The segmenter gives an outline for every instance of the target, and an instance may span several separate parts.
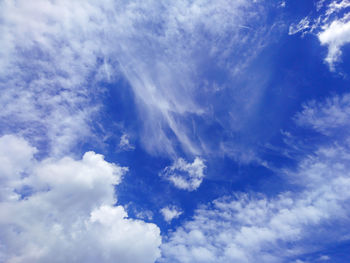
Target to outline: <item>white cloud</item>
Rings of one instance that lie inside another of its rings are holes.
[[[127,134],[123,134],[120,139],[119,145],[119,149],[126,151],[131,151],[135,149],[135,147],[130,143],[129,139],[129,135]]]
[[[299,21],[299,23],[295,25],[295,24],[290,25],[289,30],[289,35],[293,35],[299,33],[299,32],[303,32],[304,35],[305,30],[309,29],[310,27],[310,21],[308,17],[306,17]]]
[[[285,176],[294,186],[291,191],[282,193],[274,197],[267,197],[262,194],[237,194],[221,198],[197,209],[193,218],[177,229],[162,246],[163,256],[162,262],[269,262],[300,261],[299,257],[307,253],[314,252],[330,243],[348,239],[349,231],[345,229],[340,229],[338,222],[349,223],[350,185],[350,153],[349,130],[343,125],[348,122],[346,118],[336,124],[338,131],[347,134],[341,145],[337,143],[320,146],[313,153],[306,156],[301,160],[294,171],[285,170]],[[347,101],[347,94],[343,97],[337,97],[329,99],[324,103],[320,103],[312,108],[314,118],[309,118],[309,114],[301,113],[305,118],[304,123],[310,121],[311,126],[319,119],[322,125],[315,128],[330,126],[334,130],[333,109],[349,116],[349,107],[339,107],[341,101]]]
[[[116,199],[114,192],[114,186],[119,184],[127,169],[105,161],[102,156],[93,152],[86,152],[81,160],[76,160],[66,157],[59,159],[52,158],[38,161],[33,158],[34,149],[23,139],[10,135],[0,137],[0,159],[3,164],[0,169],[1,191],[0,209],[2,212],[0,216],[0,262],[9,262],[113,262],[117,259],[122,262],[154,262],[160,255],[159,246],[161,242],[160,231],[156,225],[137,220],[129,219],[126,212],[122,206],[114,206]]]
[[[162,208],[160,211],[163,216],[165,221],[169,223],[174,219],[178,218],[183,212],[181,210],[174,206],[169,206]]]
[[[348,0],[343,0],[339,1],[334,1],[329,4],[326,13],[327,17],[328,16],[336,12],[338,12],[348,7],[350,7],[350,1]]]
[[[263,15],[262,7],[253,1],[242,0],[233,2],[228,0],[210,1],[180,1],[163,3],[157,2],[139,2],[127,5],[123,9],[125,14],[121,15],[122,19],[135,25],[122,35],[122,39],[119,43],[121,51],[118,55],[118,60],[121,65],[121,70],[130,83],[137,99],[139,111],[143,121],[144,130],[142,136],[142,141],[147,150],[152,153],[167,154],[176,157],[176,148],[180,146],[186,152],[194,155],[212,151],[206,138],[195,132],[196,127],[195,118],[204,118],[208,122],[218,120],[211,120],[211,113],[215,108],[224,106],[213,104],[209,106],[201,99],[204,91],[210,95],[215,86],[208,83],[206,92],[204,88],[203,78],[198,77],[203,71],[203,61],[207,60],[209,64],[216,64],[229,78],[233,78],[235,74],[240,73],[249,60],[257,54],[262,47],[263,27],[260,22],[256,23],[258,17]],[[239,90],[240,95],[234,98],[236,105],[243,105],[228,109],[224,112],[230,112],[229,123],[238,129],[242,121],[234,119],[242,115],[238,111],[246,111],[245,116],[252,110],[248,105],[259,99],[262,87],[254,85],[254,92],[248,87]],[[257,27],[252,30],[248,30],[246,24],[252,22]],[[242,101],[241,97],[247,97],[246,101]]]
[[[328,135],[340,135],[338,130],[345,131],[350,127],[350,94],[345,94],[341,96],[335,96],[327,99],[325,102],[319,103],[312,101],[303,105],[303,110],[295,116],[295,120],[298,125],[309,127],[323,134]]]
[[[171,166],[166,167],[160,174],[160,176],[171,182],[174,186],[180,189],[191,191],[195,190],[199,187],[203,180],[204,176],[204,170],[206,167],[203,160],[198,157],[196,157],[193,163],[187,163],[184,159],[180,158],[174,162]]]
[[[345,14],[340,14],[350,6],[350,0],[343,0],[341,1],[332,1],[327,7],[324,13],[317,18],[312,20],[308,17],[303,18],[297,25],[292,24],[289,29],[289,34],[294,34],[302,32],[302,35],[309,33],[316,33],[321,45],[328,46],[328,52],[325,61],[328,64],[331,71],[335,71],[335,64],[341,60],[342,51],[341,50],[343,46],[350,43],[350,13],[345,11]],[[320,1],[317,6],[317,11],[319,11],[323,5],[325,1]]]
[[[325,60],[329,65],[331,70],[334,70],[334,64],[340,60],[341,54],[341,48],[345,45],[350,43],[350,14],[346,14],[343,18],[333,21],[329,24],[323,26],[322,31],[317,35],[322,45],[326,45],[328,48],[328,52],[327,56]]]
[[[21,0],[16,2],[10,1],[1,1],[2,19],[0,25],[2,36],[0,53],[1,73],[2,78],[1,85],[2,95],[0,99],[1,104],[0,125],[4,133],[17,132],[28,138],[37,145],[48,144],[50,154],[62,156],[70,151],[75,144],[86,137],[91,136],[90,121],[98,109],[98,105],[90,100],[90,94],[97,95],[95,90],[91,90],[91,85],[94,80],[94,72],[98,67],[97,59],[104,56],[102,41],[98,36],[101,30],[98,18],[103,18],[104,14],[100,8],[104,5],[94,6],[94,1],[89,1],[82,3],[67,1],[54,2],[39,0],[32,3]]]
[[[2,78],[0,105],[0,126],[5,133],[19,133],[39,147],[45,143],[49,144],[48,153],[57,156],[64,156],[79,142],[93,137],[92,123],[102,106],[100,99],[104,88],[99,85],[100,81],[110,81],[119,76],[124,76],[133,90],[143,131],[140,140],[151,154],[167,154],[176,159],[179,147],[188,154],[196,155],[216,151],[221,153],[230,147],[221,147],[225,142],[212,143],[205,134],[199,133],[200,120],[215,126],[219,123],[222,129],[241,131],[245,126],[239,116],[252,116],[265,86],[248,85],[235,85],[224,87],[234,103],[226,104],[211,102],[202,99],[204,93],[209,99],[217,90],[217,83],[203,79],[207,65],[214,66],[233,83],[238,73],[241,80],[243,70],[265,45],[269,29],[261,22],[264,16],[264,6],[259,1],[245,0],[234,1],[226,0],[210,1],[206,0],[161,2],[153,0],[147,1],[134,1],[88,0],[83,3],[66,0],[56,2],[40,0],[30,3],[24,0],[1,2],[2,18],[0,25],[2,34],[0,53],[0,71]],[[226,116],[213,117],[214,111],[227,112]],[[7,125],[10,118],[11,126]]]

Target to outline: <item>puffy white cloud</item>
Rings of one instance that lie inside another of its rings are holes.
[[[0,137],[0,158],[2,165],[0,169],[1,191],[0,209],[2,212],[0,216],[0,262],[113,262],[117,260],[123,262],[154,262],[160,255],[159,246],[161,242],[160,231],[156,225],[137,220],[130,219],[122,206],[115,206],[116,198],[114,191],[114,186],[119,184],[127,169],[105,161],[102,156],[93,152],[86,152],[81,160],[75,160],[69,157],[58,159],[51,158],[40,161],[33,159],[34,150],[25,140],[11,135]]]
[[[333,21],[329,24],[323,26],[323,30],[317,35],[322,45],[326,45],[328,48],[328,52],[327,56],[325,60],[329,65],[331,70],[334,70],[334,63],[339,61],[341,56],[341,48],[345,45],[350,43],[350,14],[346,14],[343,18]]]
[[[160,176],[171,182],[174,186],[180,189],[191,191],[195,190],[199,187],[203,180],[204,176],[204,170],[206,167],[203,160],[197,156],[192,163],[187,163],[184,159],[180,158],[174,162],[171,166],[166,167],[160,174]]]
[[[350,6],[350,0],[342,0],[340,1],[333,1],[329,3],[324,13],[315,19],[308,17],[303,18],[298,24],[292,24],[289,29],[289,34],[294,34],[302,32],[302,35],[309,33],[316,33],[321,44],[328,47],[328,52],[325,61],[328,64],[331,71],[335,71],[335,64],[340,61],[342,53],[341,50],[343,46],[350,43],[350,13],[345,11],[345,14],[340,14]],[[320,1],[317,5],[317,12],[321,9],[325,1]]]
[[[160,211],[163,216],[165,221],[169,223],[174,219],[178,218],[183,212],[178,208],[174,206],[169,206],[162,208]]]
[[[339,227],[338,222],[349,223],[350,185],[350,148],[348,128],[343,126],[347,123],[347,117],[339,122],[336,117],[334,125],[334,111],[349,115],[349,107],[339,102],[347,101],[348,95],[342,97],[335,97],[309,108],[307,112],[312,112],[315,118],[310,118],[309,113],[300,113],[299,122],[304,115],[303,123],[312,126],[319,121],[323,125],[317,125],[315,129],[326,129],[327,125],[331,128],[347,134],[341,145],[337,143],[332,143],[318,147],[313,153],[304,157],[299,163],[295,170],[285,170],[285,176],[292,184],[291,191],[281,193],[274,197],[267,197],[262,194],[236,194],[218,199],[209,204],[197,209],[193,218],[177,229],[162,246],[163,256],[162,262],[269,262],[300,261],[300,256],[318,249],[332,242],[348,239],[349,231]],[[326,256],[321,260],[327,260]]]

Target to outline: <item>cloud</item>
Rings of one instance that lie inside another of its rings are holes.
[[[162,208],[160,211],[163,216],[165,221],[169,223],[174,219],[178,218],[183,212],[181,210],[174,206],[169,206]]]
[[[310,22],[308,17],[304,17],[298,24],[291,24],[289,28],[289,35],[293,35],[298,33],[302,31],[304,36],[306,30],[310,28]]]
[[[346,14],[343,18],[336,20],[332,21],[331,23],[324,26],[322,31],[318,35],[321,44],[328,47],[328,52],[327,56],[325,60],[328,64],[331,70],[335,71],[334,64],[340,60],[341,54],[341,48],[346,44],[350,43],[350,14]]]
[[[113,262],[117,259],[123,262],[154,262],[160,255],[159,246],[161,242],[160,231],[156,225],[137,220],[130,219],[122,206],[115,206],[116,198],[114,191],[114,186],[120,183],[127,169],[104,160],[102,155],[91,152],[85,153],[81,160],[75,160],[69,157],[58,159],[49,158],[41,161],[36,160],[33,156],[36,150],[21,138],[11,135],[7,135],[0,138],[0,159],[3,164],[0,169],[1,191],[0,208],[2,212],[0,216],[0,262]]]
[[[153,218],[153,212],[149,210],[144,210],[146,211],[142,211],[136,212],[136,217],[140,219],[147,220],[152,220]]]
[[[142,132],[139,138],[148,153],[166,155],[176,159],[181,151],[194,156],[213,152],[235,154],[244,146],[237,147],[237,151],[225,151],[238,143],[233,135],[225,140],[220,136],[208,139],[207,126],[220,130],[222,134],[232,134],[231,129],[236,133],[244,133],[263,94],[264,85],[256,86],[244,71],[269,40],[269,26],[264,25],[265,7],[262,1],[243,0],[195,1],[160,2],[155,0],[145,1],[105,1],[88,0],[83,4],[65,0],[58,2],[37,1],[29,5],[28,1],[20,0],[15,2],[3,1],[0,8],[4,11],[0,25],[3,36],[0,52],[1,97],[0,126],[4,133],[16,133],[28,139],[41,151],[44,144],[49,155],[63,156],[71,151],[78,143],[88,139],[98,140],[93,127],[98,120],[98,115],[103,109],[103,103],[106,87],[103,83],[125,78],[134,94]],[[214,78],[216,71],[229,86]],[[222,103],[217,97],[226,97],[231,103]],[[246,116],[244,123],[239,116]]]
[[[130,143],[129,139],[129,135],[127,134],[123,134],[120,139],[119,145],[119,149],[126,151],[131,151],[135,149],[135,147]]]
[[[160,176],[169,181],[177,188],[189,191],[193,191],[197,189],[203,181],[204,175],[204,170],[206,167],[203,160],[198,157],[196,157],[192,163],[187,163],[184,159],[180,158],[174,162],[171,166],[166,167],[160,174]]]
[[[335,64],[341,60],[342,51],[341,50],[343,46],[350,43],[350,14],[346,10],[350,5],[350,1],[346,0],[340,1],[333,1],[329,3],[325,11],[320,16],[315,19],[310,19],[310,17],[305,17],[296,25],[292,24],[289,29],[289,34],[294,34],[302,32],[302,35],[309,33],[316,33],[317,36],[321,44],[328,47],[328,52],[325,61],[328,64],[331,71],[335,71]],[[325,1],[320,1],[317,6],[317,11],[320,11]]]
[[[330,98],[327,98],[325,102],[320,102],[312,101],[307,103],[303,105],[303,110],[297,114],[296,113],[295,119],[296,123],[301,126],[308,127],[316,131],[325,135],[332,136],[340,135],[349,128],[350,122],[350,94],[345,94],[340,96],[334,96]]]
[[[96,83],[94,72],[99,69],[98,59],[104,57],[102,39],[97,37],[101,31],[101,26],[97,20],[105,16],[101,9],[102,5],[96,6],[92,0],[79,5],[70,1],[51,2],[39,0],[31,4],[21,0],[16,2],[6,1],[1,2],[2,18],[0,25],[3,35],[0,54],[1,66],[1,83],[2,95],[0,99],[1,104],[0,125],[3,133],[18,133],[29,139],[38,147],[46,143],[49,154],[62,156],[66,154],[81,140],[92,135],[90,121],[96,113],[100,105],[90,100],[93,94],[96,98],[102,90],[92,89],[91,84]],[[99,22],[104,23],[105,19]]]
[[[174,232],[169,234],[167,241],[162,244],[163,258],[161,262],[271,262],[298,261],[302,255],[314,252],[331,243],[348,239],[349,231],[339,226],[341,221],[345,225],[349,223],[350,185],[350,146],[348,129],[342,125],[347,122],[345,118],[344,122],[337,122],[338,131],[347,134],[341,145],[335,142],[316,147],[316,150],[309,154],[299,161],[297,168],[292,170],[284,170],[285,176],[292,183],[290,191],[280,193],[276,196],[270,197],[257,193],[238,193],[217,199],[208,205],[204,205],[196,210],[193,219],[188,221]],[[309,118],[307,114],[301,113],[305,118],[304,123],[308,122],[312,126],[318,118],[324,128],[328,125],[334,130],[335,126],[332,117],[334,112],[329,109],[336,109],[347,115],[349,107],[338,108],[342,101],[346,101],[348,94],[343,97],[335,97],[317,105],[312,108],[315,118]]]
[[[161,4],[138,3],[138,17],[131,32],[137,32],[121,43],[122,52],[118,59],[121,65],[121,71],[130,83],[138,102],[139,111],[143,121],[143,128],[142,141],[146,149],[153,154],[166,154],[176,158],[179,148],[193,156],[208,152],[219,151],[220,142],[214,145],[207,139],[207,135],[199,131],[203,122],[215,126],[219,122],[222,130],[232,126],[238,129],[242,124],[238,116],[248,116],[253,109],[248,106],[258,100],[263,87],[243,88],[236,93],[232,92],[233,87],[225,87],[222,93],[233,98],[235,107],[202,99],[204,95],[212,98],[218,84],[212,79],[207,79],[206,68],[213,67],[229,80],[234,79],[256,55],[261,50],[266,32],[258,19],[263,13],[261,5],[252,1],[184,1]],[[220,116],[220,121],[213,117],[214,111],[230,112],[230,115]],[[126,8],[131,13],[135,12],[135,6],[131,5]],[[255,28],[251,30],[245,24],[254,24]],[[242,101],[241,97],[247,97],[246,101]],[[223,109],[226,105],[228,110]]]

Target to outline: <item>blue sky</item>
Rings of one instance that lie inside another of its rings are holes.
[[[0,88],[0,262],[120,262],[125,263],[202,262],[295,262],[349,262],[350,237],[350,133],[350,94],[348,90],[350,63],[350,0],[292,1],[236,0],[123,1],[117,0],[58,1],[38,0],[33,1],[0,1]]]

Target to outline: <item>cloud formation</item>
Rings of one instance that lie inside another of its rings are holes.
[[[321,15],[315,19],[308,17],[303,18],[297,25],[292,24],[289,29],[289,34],[295,34],[301,31],[303,35],[306,33],[316,33],[317,36],[321,44],[328,47],[328,52],[325,61],[328,64],[331,71],[335,71],[335,64],[341,60],[342,51],[341,50],[343,46],[350,43],[350,14],[348,9],[350,6],[350,1],[346,0],[340,1],[331,1],[327,6]],[[320,1],[318,5],[318,12],[323,6],[325,1]]]
[[[129,135],[125,133],[121,136],[119,144],[119,146],[118,146],[120,150],[127,151],[131,151],[135,149],[135,145],[134,147],[130,142]]]
[[[334,96],[326,99],[326,101],[322,102],[311,101],[303,105],[303,110],[297,114],[296,113],[295,119],[296,123],[301,126],[308,127],[322,134],[335,137],[341,133],[345,132],[345,136],[348,136],[347,131],[350,125],[350,94],[343,94],[345,95]]]
[[[180,158],[174,162],[171,166],[167,166],[160,174],[160,176],[169,181],[177,188],[189,191],[193,191],[197,189],[201,184],[203,180],[204,176],[204,170],[206,167],[203,160],[197,156],[192,163],[187,163],[184,159]]]
[[[126,212],[122,206],[115,206],[116,198],[114,191],[114,186],[120,183],[127,169],[104,160],[102,155],[91,152],[86,152],[81,160],[75,160],[69,157],[58,159],[51,158],[40,161],[36,160],[33,155],[37,150],[30,146],[24,139],[11,135],[7,135],[0,138],[0,159],[2,163],[0,170],[1,193],[0,200],[0,258],[1,262],[91,262],[113,262],[117,259],[123,262],[154,262],[160,255],[159,246],[161,242],[160,231],[156,225],[137,220],[129,219]]]
[[[183,212],[178,208],[174,206],[169,206],[162,208],[160,211],[163,216],[165,221],[168,223],[169,223],[174,219],[178,218]]]
[[[344,129],[348,123],[347,118],[338,119],[334,122],[332,116],[339,114],[348,115],[350,106],[339,107],[349,96],[333,97],[323,103],[315,104],[309,103],[308,109],[299,114],[297,120],[305,125],[307,122],[312,128],[316,122],[322,124],[314,127],[322,131],[329,129],[337,129],[347,135],[341,146],[335,142],[320,146],[311,154],[306,156],[300,161],[296,170],[283,171],[293,185],[297,185],[299,189],[287,192],[283,192],[274,197],[268,197],[262,194],[237,194],[218,199],[196,210],[194,217],[170,235],[168,240],[162,245],[162,249],[164,257],[162,262],[276,262],[293,261],[304,262],[297,258],[307,253],[316,251],[331,242],[347,239],[349,231],[339,227],[339,222],[349,222],[350,186],[350,169],[349,165],[350,153],[350,136],[348,129]],[[309,118],[312,111],[314,118]]]
[[[265,85],[252,85],[250,77],[244,78],[246,69],[268,41],[269,28],[262,23],[265,18],[265,10],[262,1],[243,0],[193,1],[160,2],[155,0],[143,1],[136,0],[131,2],[106,0],[102,1],[89,0],[81,4],[66,0],[55,2],[40,0],[30,4],[25,0],[15,2],[3,1],[0,5],[3,14],[0,26],[3,33],[0,53],[1,69],[0,126],[4,133],[16,133],[28,139],[39,148],[44,144],[51,155],[64,156],[80,142],[94,137],[93,124],[104,104],[100,102],[106,88],[103,84],[122,78],[127,81],[134,94],[142,131],[139,135],[143,146],[151,154],[160,154],[178,158],[181,151],[192,156],[209,153],[230,154],[240,158],[243,146],[236,139],[235,133],[244,133],[257,109],[254,105],[261,99]],[[204,126],[210,126],[226,136],[209,137]],[[212,78],[212,74],[219,74],[231,84],[227,85]],[[205,98],[227,97],[230,103],[223,103],[218,98],[211,101]],[[240,116],[247,116],[243,122]],[[6,125],[11,118],[11,126]],[[235,150],[228,150],[237,146]]]

